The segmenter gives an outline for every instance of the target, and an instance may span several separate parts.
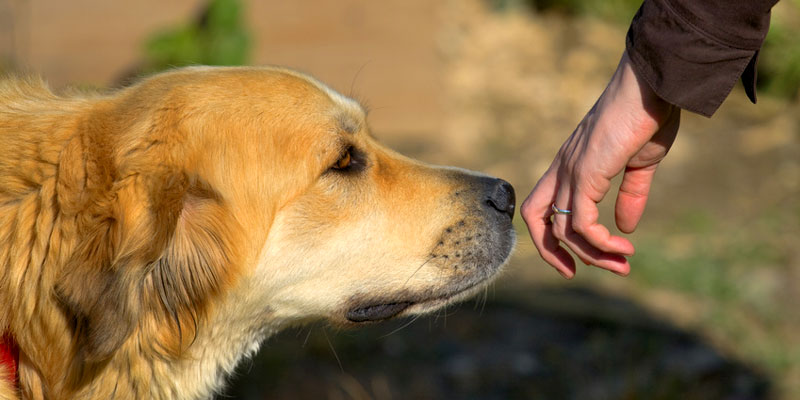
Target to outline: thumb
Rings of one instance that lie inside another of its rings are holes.
[[[640,168],[627,168],[624,173],[617,198],[615,208],[616,225],[623,233],[632,233],[636,228],[644,211],[648,198],[650,188],[658,163]]]

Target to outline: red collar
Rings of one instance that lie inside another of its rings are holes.
[[[11,373],[9,374],[14,377],[14,384],[16,385],[18,380],[17,367],[19,359],[19,350],[16,342],[10,334],[6,333],[0,337],[0,369],[4,368]]]

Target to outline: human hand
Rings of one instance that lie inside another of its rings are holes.
[[[560,149],[551,165],[522,204],[521,214],[527,225],[534,243],[543,259],[558,270],[566,278],[572,278],[576,271],[575,260],[558,242],[563,242],[584,264],[596,266],[624,276],[630,272],[630,266],[626,257],[634,254],[634,248],[630,241],[622,237],[612,235],[608,229],[598,222],[598,204],[610,189],[611,179],[620,173],[624,173],[615,205],[615,220],[620,232],[629,233],[634,231],[643,213],[654,174],[661,160],[665,157],[677,134],[680,118],[680,109],[659,98],[646,82],[636,76],[627,53],[624,53],[616,71],[604,92]],[[562,209],[571,210],[571,214],[554,214],[552,204]]]

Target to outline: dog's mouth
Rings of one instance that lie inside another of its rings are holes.
[[[348,309],[345,316],[348,321],[357,323],[381,321],[395,317],[402,313],[411,314],[423,313],[429,311],[470,296],[490,281],[491,276],[487,276],[472,282],[463,283],[443,293],[432,292],[425,296],[419,295],[397,295],[390,301],[375,300],[371,301],[354,301],[356,305]]]
[[[378,304],[354,308],[347,312],[346,317],[350,322],[361,322],[378,321],[390,318],[395,316],[402,312],[415,303],[405,301],[403,302],[399,302],[384,304]]]

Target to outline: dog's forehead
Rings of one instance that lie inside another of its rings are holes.
[[[366,117],[366,112],[359,103],[352,99],[342,95],[325,85],[317,81],[312,79],[311,83],[315,84],[321,90],[328,95],[334,106],[333,113],[337,129],[349,134],[355,134],[361,130]]]
[[[295,71],[287,69],[279,69],[280,72],[290,75],[305,81],[313,85],[328,95],[335,103],[343,108],[361,112],[363,113],[364,111],[360,104],[356,101],[339,93],[324,83],[311,76]]]
[[[366,112],[362,106],[355,100],[341,94],[327,85],[308,75],[296,71],[285,69],[279,71],[305,81],[312,85],[322,92],[326,94],[331,101],[333,106],[332,112],[338,129],[346,133],[354,134],[361,130],[363,122],[366,117]]]

